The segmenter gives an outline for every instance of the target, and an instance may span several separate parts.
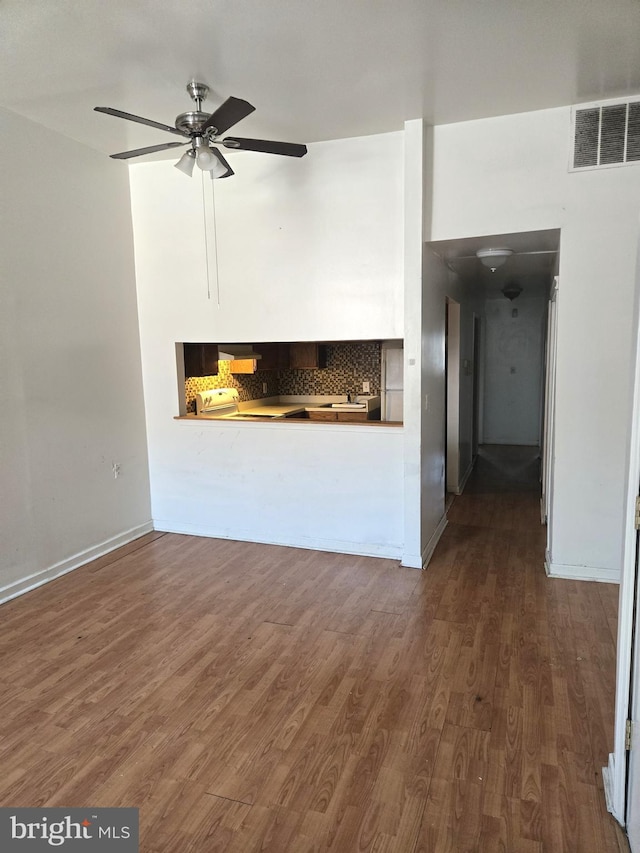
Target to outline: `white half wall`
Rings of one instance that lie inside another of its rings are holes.
[[[314,144],[302,160],[242,152],[229,158],[237,174],[230,179],[203,183],[197,168],[191,181],[165,161],[131,166],[132,205],[153,516],[157,529],[399,558],[403,552],[403,428],[315,424],[192,423],[173,420],[178,411],[175,341],[240,341],[393,339],[403,337],[402,175],[403,171],[403,134],[394,134]]]
[[[301,423],[184,422],[168,419],[152,431],[154,450],[161,449],[152,459],[152,484],[154,527],[161,530],[400,559],[402,555],[402,503],[397,500],[402,490],[402,429],[394,428]]]
[[[569,172],[570,114],[569,107],[436,127],[434,133],[432,240],[561,228],[560,279],[561,297],[558,312],[557,390],[554,488],[551,563],[618,577],[621,562],[626,448],[628,444],[631,402],[628,393],[632,356],[632,322],[640,191],[640,165],[583,172]]]
[[[46,134],[46,159],[42,157],[43,128],[6,111],[0,111],[0,179],[2,186],[2,221],[0,231],[0,350],[3,369],[0,374],[0,461],[2,488],[0,503],[0,600],[34,586],[150,529],[150,507],[127,168],[49,130]],[[115,480],[112,465],[120,465],[120,476]],[[24,167],[16,168],[16,150]]]

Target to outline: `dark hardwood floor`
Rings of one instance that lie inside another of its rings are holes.
[[[0,806],[139,806],[142,850],[146,853],[285,853],[448,853],[504,851],[508,853],[596,853],[625,850],[624,836],[605,809],[600,771],[612,746],[617,586],[546,579],[543,566],[545,532],[540,524],[536,450],[485,447],[466,489],[449,509],[449,524],[426,572],[402,568],[392,561],[168,534],[152,534],[0,608]]]

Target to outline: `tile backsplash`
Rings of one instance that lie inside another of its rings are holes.
[[[189,413],[195,412],[195,395],[202,391],[218,388],[238,388],[240,402],[280,395],[342,395],[348,392],[361,394],[364,380],[370,383],[370,394],[379,396],[381,385],[381,342],[343,342],[327,344],[327,367],[320,369],[286,369],[262,371],[252,374],[231,374],[229,361],[219,361],[219,375],[200,377],[188,377],[185,382],[186,408]],[[263,391],[264,382],[267,386],[267,392]]]
[[[186,404],[188,413],[195,412],[195,397],[197,393],[211,389],[224,388],[238,388],[240,403],[264,397],[276,396],[279,392],[278,387],[278,371],[265,371],[254,374],[230,374],[230,361],[220,361],[218,375],[199,377],[188,377],[185,382]],[[267,393],[263,393],[263,383],[267,383]]]
[[[348,392],[361,394],[363,381],[370,381],[370,394],[376,395],[380,394],[381,378],[381,342],[367,342],[343,342],[327,344],[327,368],[311,370],[298,370],[290,369],[280,371],[279,388],[278,393],[286,395],[322,395],[342,395]]]

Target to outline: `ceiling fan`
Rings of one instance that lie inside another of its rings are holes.
[[[224,178],[235,174],[228,162],[215,146],[220,145],[233,150],[245,150],[296,157],[303,157],[307,152],[306,145],[293,143],[238,137],[218,138],[230,128],[254,111],[255,107],[246,101],[235,97],[229,97],[211,114],[201,111],[202,102],[206,99],[209,89],[207,85],[191,80],[186,88],[197,108],[178,115],[173,126],[160,123],[109,107],[94,107],[95,111],[143,124],[187,138],[187,142],[169,142],[109,155],[114,159],[128,159],[189,144],[192,146],[174,166],[190,177],[195,163],[204,171],[209,171],[212,178]]]

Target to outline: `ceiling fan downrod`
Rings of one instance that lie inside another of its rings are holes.
[[[201,111],[201,105],[204,100],[206,100],[209,89],[207,85],[198,82],[194,80],[192,80],[187,84],[186,89],[192,99],[196,104],[197,111]]]

